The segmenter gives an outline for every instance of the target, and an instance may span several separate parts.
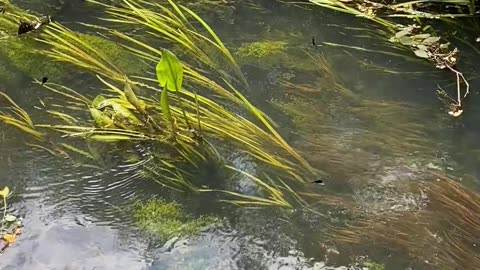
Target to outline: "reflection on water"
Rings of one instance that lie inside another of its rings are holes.
[[[267,209],[252,210],[211,203],[211,199],[190,194],[179,195],[143,177],[139,170],[149,159],[147,151],[139,146],[136,150],[141,159],[133,162],[122,161],[107,149],[100,168],[86,167],[53,157],[42,151],[25,147],[17,132],[10,129],[0,130],[0,186],[6,185],[12,188],[11,206],[14,213],[24,218],[25,233],[0,259],[1,269],[149,269],[361,269],[351,265],[362,250],[355,250],[341,255],[324,237],[330,224],[342,224],[346,219],[395,211],[407,211],[420,208],[425,198],[409,191],[409,184],[422,181],[428,170],[453,172],[459,175],[478,174],[478,130],[473,125],[478,117],[478,111],[468,110],[463,126],[449,119],[434,95],[435,82],[443,80],[435,75],[407,78],[364,70],[354,59],[360,59],[371,68],[424,71],[425,65],[408,62],[394,65],[392,59],[363,53],[348,55],[345,51],[329,48],[311,48],[310,41],[313,35],[316,40],[370,46],[373,38],[352,40],[348,30],[339,31],[338,25],[358,24],[353,18],[328,12],[304,10],[271,1],[263,7],[250,1],[236,1],[235,8],[228,8],[229,17],[204,13],[208,20],[220,19],[215,28],[230,47],[235,48],[236,56],[261,54],[260,58],[242,58],[244,70],[254,90],[248,94],[263,110],[274,116],[284,137],[301,150],[314,165],[327,174],[325,187],[312,186],[310,190],[323,189],[335,193],[352,195],[345,204],[354,202],[356,212],[350,213],[333,201],[325,206],[319,214]],[[172,238],[165,243],[138,231],[128,208],[135,199],[145,200],[155,195],[182,203],[191,214],[212,213],[225,218],[223,226],[208,228],[195,238]],[[58,20],[87,22],[90,9],[83,1],[72,1],[59,6],[61,1],[42,2],[39,6],[36,1],[18,1],[45,14],[53,4]],[[32,104],[36,97],[29,83],[20,80],[0,83],[11,86],[6,91],[23,104]],[[256,172],[256,164],[236,151],[224,150],[235,166],[252,174]],[[381,262],[386,262],[390,269],[402,269],[413,264],[407,256],[397,259],[379,250],[376,257]],[[238,177],[228,183],[243,194],[254,194],[258,191],[251,179]],[[325,56],[332,63],[335,79],[324,69],[321,73],[304,50],[312,55]],[[81,77],[73,77],[74,82],[85,87],[84,92],[91,91]],[[478,186],[472,178],[464,178],[478,190]],[[463,151],[473,154],[466,159]],[[215,178],[207,173],[205,179]],[[402,101],[413,105],[403,106]]]
[[[104,226],[100,226],[87,222],[73,222],[77,218],[71,212],[55,219],[45,217],[49,210],[40,211],[39,205],[29,203],[24,205],[26,229],[17,243],[2,256],[2,269],[34,270],[57,269],[143,269],[145,261],[140,252],[134,252],[145,246],[139,241],[135,241],[135,238],[122,236],[120,231]]]

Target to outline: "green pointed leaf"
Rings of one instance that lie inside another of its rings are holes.
[[[111,100],[110,101],[110,102],[115,113],[115,115],[121,117],[119,118],[124,118],[129,120],[130,122],[134,124],[138,124],[140,122],[138,118],[127,108],[123,106],[123,105]]]
[[[427,44],[427,45],[435,43],[439,41],[440,39],[440,37],[429,37],[422,41],[423,44]]]
[[[183,68],[182,64],[175,55],[171,52],[167,50],[162,50],[162,57],[157,65],[156,69],[157,79],[159,83],[162,87],[171,91],[180,91],[181,89],[183,78]]]
[[[9,196],[8,195],[10,194],[10,191],[8,187],[4,187],[1,191],[0,189],[0,196],[5,198]]]
[[[395,36],[398,39],[399,38],[407,35],[410,34],[411,30],[409,29],[406,29],[402,30],[396,33]]]
[[[90,112],[92,116],[92,117],[98,126],[103,128],[108,127],[114,127],[114,123],[112,119],[107,116],[101,111],[95,108],[90,108]]]
[[[101,95],[99,95],[93,100],[92,105],[93,108],[98,108],[98,105],[106,99]]]
[[[415,51],[414,50],[415,55],[422,58],[429,58],[428,53],[426,51],[419,49]]]
[[[138,99],[133,90],[128,82],[126,82],[124,89],[126,99],[140,112],[143,113],[145,112],[146,105],[142,100]]]
[[[428,51],[428,47],[424,45],[420,44],[418,45],[417,46],[417,47],[419,50]]]
[[[403,36],[399,38],[398,37],[398,41],[403,45],[407,45],[408,46],[413,44],[413,40],[409,37],[407,36]]]
[[[412,36],[413,39],[425,39],[430,37],[432,35],[428,34],[420,34]]]

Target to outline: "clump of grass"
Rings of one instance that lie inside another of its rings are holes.
[[[174,202],[166,202],[162,199],[154,198],[144,202],[136,202],[133,207],[133,216],[138,226],[145,231],[153,234],[163,240],[167,240],[173,237],[186,237],[193,236],[199,233],[201,229],[209,225],[215,224],[219,222],[217,218],[209,216],[192,217],[184,212],[180,205]]]

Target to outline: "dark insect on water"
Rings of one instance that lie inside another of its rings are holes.
[[[316,44],[315,39],[316,38],[312,37],[312,44],[314,47],[318,47],[320,46]]]
[[[311,182],[317,184],[324,186],[322,185],[325,185],[324,181],[320,179],[318,179]]]
[[[30,32],[39,28],[43,25],[47,24],[51,22],[51,20],[50,16],[45,16],[35,21],[29,22],[20,22],[20,24],[18,30],[18,35],[24,34]]]
[[[20,35],[26,33],[27,33],[36,29],[36,24],[28,22],[20,22],[20,24],[18,30],[18,35]]]
[[[43,77],[41,83],[42,86],[44,84],[48,81],[48,77]]]

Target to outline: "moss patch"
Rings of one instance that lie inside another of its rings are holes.
[[[274,54],[282,53],[286,48],[286,43],[278,41],[264,41],[262,42],[243,43],[241,47],[237,49],[236,54],[240,57],[255,57],[259,58]]]
[[[18,40],[14,40],[4,43],[4,45],[0,50],[3,52],[10,62],[10,66],[14,67],[28,75],[36,78],[40,78],[44,76],[55,78],[61,77],[65,74],[65,70],[60,63],[55,62],[40,54],[35,50],[36,45],[34,40],[28,39],[22,39]]]
[[[217,223],[219,219],[208,216],[201,216],[197,218],[185,214],[179,204],[172,202],[168,203],[160,199],[155,198],[143,203],[137,202],[134,206],[134,217],[140,228],[156,235],[163,240],[166,240],[175,236],[191,236],[197,234],[201,228],[211,224]]]
[[[373,262],[369,262],[365,263],[365,265],[368,269],[369,270],[385,270],[385,268],[384,264],[377,263]]]

